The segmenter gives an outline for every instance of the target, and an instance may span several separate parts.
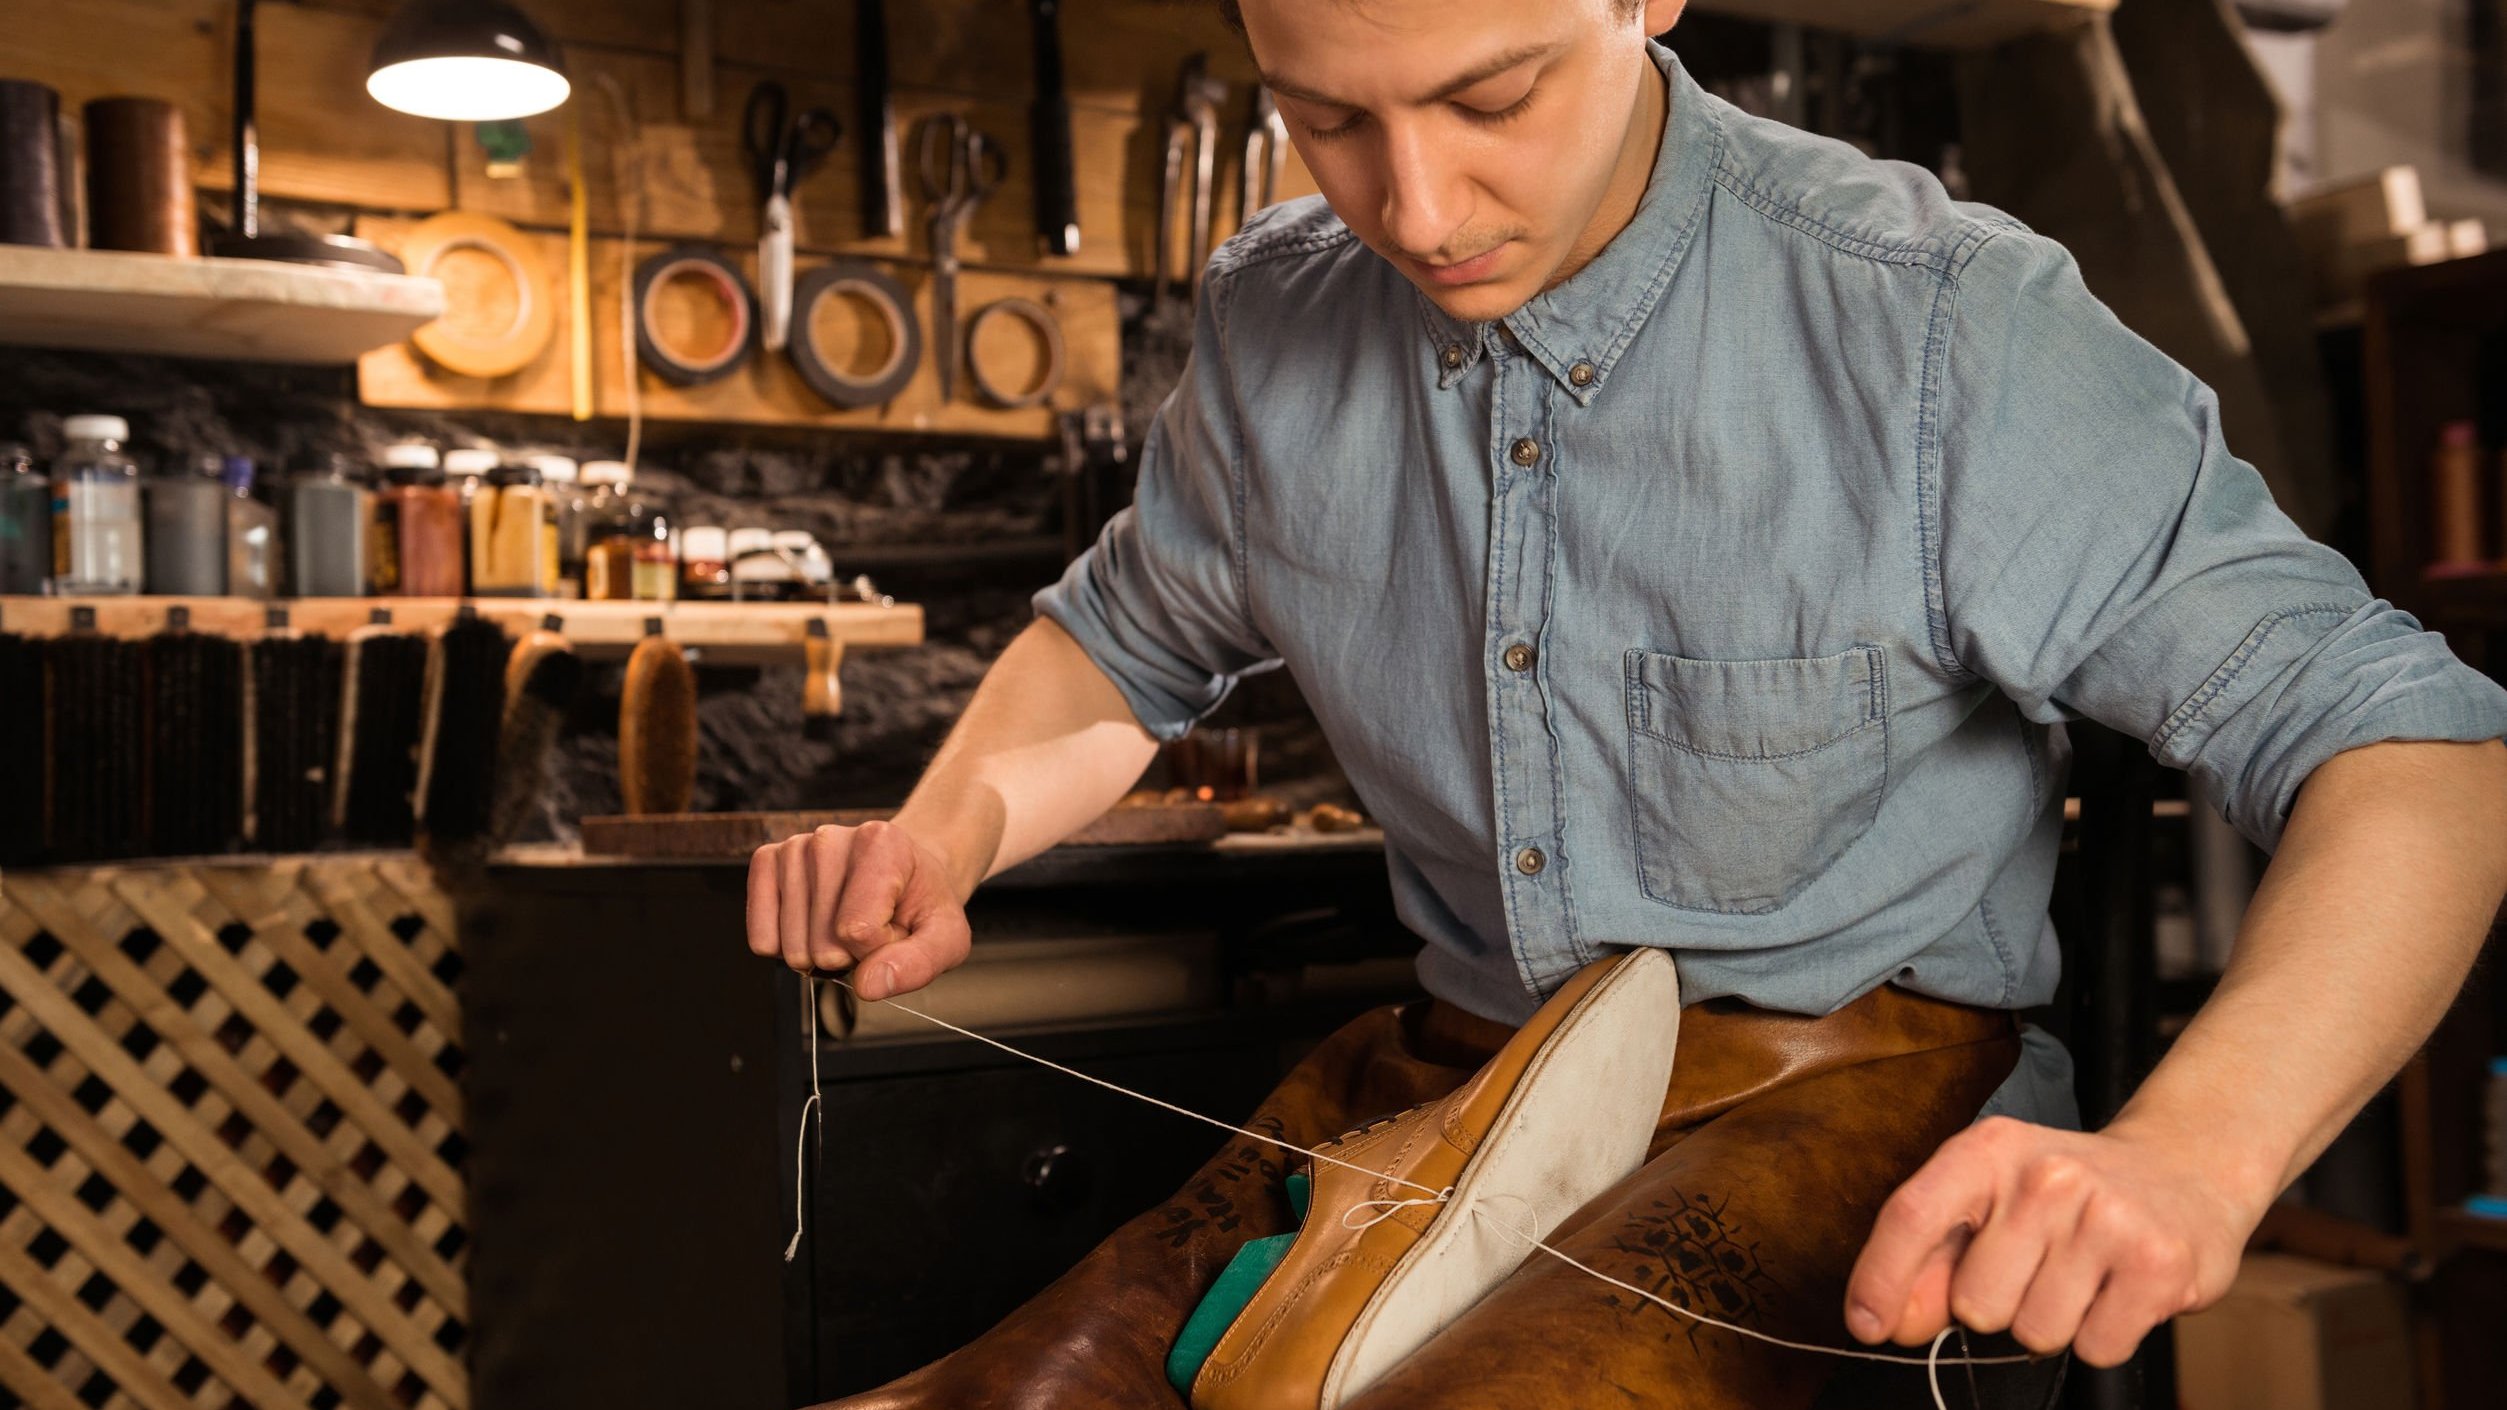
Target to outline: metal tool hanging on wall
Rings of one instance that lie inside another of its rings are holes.
[[[863,202],[864,234],[869,238],[892,237],[902,234],[904,204],[901,187],[899,147],[891,90],[884,0],[856,0],[857,121],[863,146],[860,184]]]
[[[780,351],[787,342],[791,311],[794,238],[791,192],[794,186],[822,161],[841,136],[841,124],[825,107],[812,107],[794,115],[789,92],[780,81],[766,80],[752,88],[743,119],[743,149],[750,160],[762,205],[758,262],[758,289],[762,345],[769,351]]]
[[[1200,272],[1210,253],[1211,212],[1217,124],[1217,105],[1224,99],[1225,84],[1208,76],[1207,53],[1196,53],[1187,58],[1179,73],[1177,97],[1167,119],[1155,265],[1155,308],[1163,311],[1178,276],[1174,268],[1176,208],[1183,193],[1186,145],[1191,146],[1193,179],[1190,201],[1188,268],[1181,276],[1189,298],[1197,289]]]
[[[1071,113],[1066,92],[1058,17],[1060,0],[1031,0],[1035,80],[1035,92],[1030,111],[1036,220],[1040,247],[1046,254],[1069,256],[1078,253],[1081,240],[1077,205]]]
[[[956,313],[957,241],[971,215],[1006,175],[1006,156],[993,140],[955,113],[926,118],[919,137],[920,176],[929,211],[929,236],[934,264],[931,342],[942,402],[953,399],[961,342]]]
[[[1268,86],[1257,84],[1253,90],[1242,157],[1239,216],[1240,227],[1257,212],[1275,202],[1288,146],[1285,125]]]

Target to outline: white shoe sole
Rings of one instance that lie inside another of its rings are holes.
[[[1319,1410],[1331,1410],[1372,1383],[1487,1294],[1532,1252],[1527,1239],[1544,1239],[1565,1217],[1639,1167],[1654,1131],[1673,1064],[1679,1012],[1677,972],[1667,953],[1652,948],[1636,951],[1582,999],[1532,1061],[1455,1187],[1453,1199],[1376,1290],[1344,1340],[1324,1380]],[[1474,1201],[1496,1201],[1477,1216]]]

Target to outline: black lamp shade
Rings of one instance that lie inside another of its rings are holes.
[[[374,48],[367,87],[370,94],[387,107],[421,116],[451,120],[483,121],[516,118],[544,111],[563,103],[571,90],[559,50],[520,9],[497,0],[409,0],[392,18]]]

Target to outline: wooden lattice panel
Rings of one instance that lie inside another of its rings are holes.
[[[385,854],[226,864],[165,864],[13,872],[0,879],[0,1400],[38,1407],[459,1410],[467,1404],[459,1022],[452,987],[459,966],[450,901],[414,856]]]

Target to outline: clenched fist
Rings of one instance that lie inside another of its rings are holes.
[[[754,954],[781,960],[796,971],[858,969],[853,985],[862,998],[876,1001],[919,989],[966,958],[972,936],[949,868],[941,856],[892,823],[875,820],[857,827],[827,826],[759,848],[751,857],[747,899],[747,939]]]

